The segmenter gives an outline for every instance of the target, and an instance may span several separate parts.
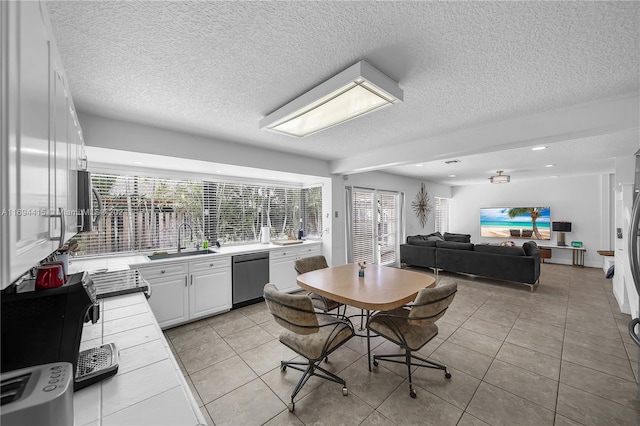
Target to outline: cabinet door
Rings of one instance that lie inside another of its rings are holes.
[[[138,268],[138,270],[151,287],[151,296],[149,300],[149,304],[160,326],[164,328],[182,323],[188,321],[188,265],[185,263],[176,262],[174,263],[163,263],[165,264]]]
[[[230,310],[232,306],[231,297],[231,268],[216,269],[213,264],[208,270],[203,270],[194,272],[190,274],[189,298],[189,311],[191,319],[207,316]]]
[[[270,275],[270,283],[275,284],[278,289],[282,291],[289,292],[300,290],[296,283],[297,275],[294,264],[296,256],[294,251],[289,250],[283,251],[275,250],[270,253],[270,267],[269,271]]]
[[[151,296],[149,300],[149,304],[160,326],[164,328],[186,322],[189,318],[187,275],[175,275],[161,278],[156,278],[151,280],[147,279],[151,287]]]
[[[65,241],[71,238],[78,232],[77,223],[77,215],[73,214],[77,209],[77,181],[78,159],[78,148],[80,139],[79,130],[79,125],[71,104],[71,100],[69,97],[69,111],[67,115],[68,128],[67,151],[67,188],[66,207],[69,213],[65,218],[66,229],[65,230]]]
[[[51,153],[50,160],[51,162],[52,182],[50,195],[53,209],[57,214],[63,214],[66,220],[68,207],[67,203],[68,187],[68,131],[69,101],[62,74],[57,70],[53,70],[53,92],[54,92],[52,109],[53,133],[53,140],[51,146]],[[65,240],[64,234],[67,230],[60,227],[62,222],[59,218],[55,218],[51,221],[52,237],[57,239],[54,243],[54,248],[57,248]]]
[[[3,191],[7,191],[8,197],[3,197],[2,208],[9,210],[2,222],[2,235],[8,240],[7,253],[3,258],[2,272],[3,286],[7,285],[52,251],[49,230],[49,118],[50,44],[41,16],[39,2],[2,2],[2,20],[3,34],[8,34],[6,51],[2,52],[2,67],[3,79],[8,78],[8,92],[3,94],[3,104],[7,105],[6,120],[3,115],[2,131],[7,137],[6,156],[2,166]]]

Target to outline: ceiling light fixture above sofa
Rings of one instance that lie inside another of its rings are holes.
[[[499,170],[498,172],[497,170],[497,175],[490,177],[489,179],[492,184],[498,184],[509,183],[510,181],[510,176],[508,175],[503,175],[503,171]]]
[[[367,114],[384,107],[403,101],[403,91],[396,82],[365,61],[360,61],[266,116],[259,123],[259,128],[295,137],[304,137]]]

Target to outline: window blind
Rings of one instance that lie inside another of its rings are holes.
[[[93,186],[103,198],[102,215],[94,231],[76,235],[83,255],[135,251],[144,251],[176,248],[178,243],[178,228],[185,222],[191,229],[185,226],[181,234],[183,247],[194,246],[205,240],[229,244],[254,242],[259,241],[261,226],[270,226],[271,239],[286,239],[290,231],[296,235],[301,225],[308,237],[321,237],[322,223],[322,187],[304,188],[287,187],[267,184],[252,184],[95,173],[91,175]]]
[[[352,208],[352,218],[353,262],[361,262],[374,263],[374,250],[373,245],[374,241],[373,228],[374,220],[373,216],[374,212],[373,206],[374,196],[373,192],[359,190],[354,188],[352,196],[353,197]]]
[[[398,231],[398,223],[397,194],[379,193],[378,198],[378,244],[380,264],[387,264],[396,262],[396,250]]]
[[[442,233],[449,231],[449,208],[450,200],[446,198],[441,198],[435,197],[435,231]]]

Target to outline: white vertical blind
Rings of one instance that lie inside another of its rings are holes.
[[[388,264],[396,262],[396,251],[398,235],[398,226],[399,222],[398,217],[399,212],[398,205],[398,194],[394,193],[383,193],[379,193],[377,202],[378,206],[378,239],[378,255],[380,264]]]
[[[391,264],[396,263],[399,247],[399,227],[401,227],[399,201],[399,194],[395,193],[358,188],[353,188],[351,200],[351,214],[349,222],[351,233],[350,243],[353,254],[352,262],[359,262],[364,261],[377,264]]]
[[[352,215],[352,220],[353,262],[360,262],[365,261],[368,263],[374,263],[374,212],[374,192],[355,188],[353,190]]]
[[[435,197],[435,231],[442,233],[449,231],[449,210],[450,200],[446,198]]]

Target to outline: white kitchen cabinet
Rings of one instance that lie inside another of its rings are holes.
[[[166,328],[207,316],[230,310],[232,306],[231,293],[231,256],[224,256],[192,261],[180,261],[151,266],[139,267],[139,271],[151,286],[151,295],[149,303],[156,318],[162,328]]]
[[[297,284],[297,273],[295,269],[295,261],[303,258],[320,255],[321,253],[321,245],[314,245],[304,246],[284,248],[270,251],[270,283],[275,284],[278,289],[285,292],[294,292],[302,289]]]
[[[0,51],[2,86],[8,89],[2,91],[3,114],[0,128],[3,142],[0,147],[0,199],[1,203],[0,232],[2,239],[0,274],[1,288],[6,287],[58,247],[62,230],[61,225],[60,210],[76,210],[75,200],[74,174],[77,169],[77,145],[81,140],[79,127],[55,44],[51,32],[45,5],[38,2],[0,2],[0,28],[2,32],[3,47]],[[75,216],[65,216],[67,233],[63,235],[63,241],[75,234]],[[70,137],[70,128],[76,133]]]
[[[189,297],[189,310],[190,318],[193,319],[211,315],[228,310],[232,307],[231,276],[231,257],[226,257],[200,261],[194,261],[189,263],[190,282]]]
[[[151,295],[149,303],[156,318],[161,327],[167,327],[188,321],[189,317],[188,284],[188,264],[178,263],[177,264],[161,265],[154,267],[139,268],[140,274],[148,281],[151,288]]]
[[[40,4],[28,2],[2,2],[0,6],[3,32],[7,37],[7,48],[2,51],[2,81],[8,81],[7,90],[3,94],[3,103],[6,107],[6,115],[2,116],[2,139],[8,142],[2,144],[2,235],[2,288],[19,277],[39,260],[51,253],[52,249],[49,218],[49,144],[50,136],[49,119],[50,43],[40,12]],[[21,52],[32,52],[27,55]]]

